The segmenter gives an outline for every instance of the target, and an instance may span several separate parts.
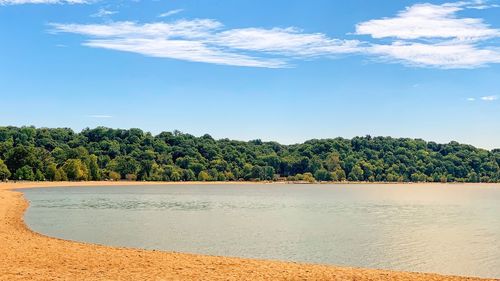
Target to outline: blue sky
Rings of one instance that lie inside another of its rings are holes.
[[[276,140],[282,143],[295,143],[314,138],[347,137],[366,134],[399,137],[413,137],[440,142],[455,140],[489,149],[500,147],[500,1],[423,2],[383,0],[379,1],[211,1],[142,0],[138,1],[72,0],[0,0],[0,125],[29,125],[53,127],[70,127],[78,131],[85,127],[106,126],[120,128],[137,127],[155,133],[177,129],[195,135],[208,133],[217,138]]]

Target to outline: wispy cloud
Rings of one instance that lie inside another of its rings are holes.
[[[486,101],[494,101],[498,99],[498,96],[494,95],[490,95],[492,96],[485,96],[481,97],[481,100]]]
[[[116,11],[107,10],[102,8],[95,13],[90,16],[93,17],[106,17],[111,15],[119,13]]]
[[[500,7],[500,5],[496,4],[489,3],[489,1],[485,0],[472,0],[474,1],[462,2],[458,2],[460,3],[464,3],[466,4],[466,8],[471,9],[483,10],[485,9],[496,8]]]
[[[148,56],[170,58],[191,61],[229,65],[274,68],[285,67],[289,66],[289,62],[300,58],[357,52],[359,42],[355,40],[341,40],[329,38],[323,34],[315,34],[305,33],[293,28],[277,29],[250,28],[244,29],[225,29],[222,23],[209,19],[196,19],[192,20],[180,20],[169,23],[161,22],[142,24],[131,22],[116,22],[104,24],[51,24],[54,32],[62,32],[82,34],[91,37],[82,44],[87,46],[139,53]]]
[[[469,6],[466,8],[472,9],[483,10],[485,9],[496,8],[500,7],[500,5],[496,4],[493,4],[489,5],[481,5],[473,6]]]
[[[356,29],[356,34],[361,35],[369,35],[374,38],[389,38],[387,37],[402,39],[426,39],[449,38],[462,40],[471,39],[475,40],[500,36],[500,30],[491,28],[480,19],[476,18],[461,18],[457,17],[456,13],[461,10],[466,9],[467,2],[459,2],[457,3],[448,3],[440,5],[428,4],[418,4],[408,7],[404,10],[398,13],[396,17],[371,20],[357,24]]]
[[[467,98],[466,100],[469,101],[476,101],[478,99],[484,101],[489,102],[493,101],[498,100],[498,96],[496,95],[491,95],[489,96],[483,96],[478,98],[472,97]]]
[[[275,28],[269,29],[255,28],[233,29],[221,32],[216,34],[206,41],[229,48],[247,51],[263,52],[272,54],[276,54],[293,57],[319,56],[359,52],[360,42],[356,40],[342,40],[330,38],[321,33],[304,33],[297,29],[291,28]]]
[[[0,0],[0,5],[12,5],[31,4],[84,4],[94,2],[93,0]]]
[[[453,43],[430,44],[413,42],[397,41],[389,45],[380,45],[374,44],[369,50],[369,52],[391,61],[400,62],[404,64],[413,66],[434,67],[446,69],[469,68],[474,68],[486,65],[492,63],[500,63],[500,50],[492,48],[478,48],[473,45],[467,44],[451,44]]]
[[[94,115],[87,115],[87,117],[92,118],[102,119],[106,119],[113,118],[113,116],[109,115],[103,115],[98,114]]]
[[[174,9],[176,10],[171,10],[163,13],[157,16],[162,18],[164,17],[168,17],[182,12],[183,11],[185,10],[183,9]]]
[[[398,13],[395,17],[370,20],[356,25],[356,35],[368,35],[375,40],[368,52],[382,57],[387,60],[414,66],[433,67],[448,69],[453,68],[474,68],[494,63],[500,63],[500,50],[493,40],[500,37],[500,30],[491,27],[479,18],[458,17],[457,12],[467,9],[483,9],[495,7],[483,1],[478,0],[474,1],[463,1],[438,5],[426,3],[413,5]],[[388,43],[378,43],[377,39],[393,40]]]
[[[52,31],[57,32],[75,33],[92,37],[101,38],[148,38],[152,39],[159,38],[167,39],[174,38],[184,38],[192,40],[209,36],[215,30],[222,28],[222,24],[217,21],[209,19],[195,19],[193,20],[181,20],[169,23],[165,22],[159,22],[143,24],[139,24],[131,21],[114,22],[103,24],[62,24],[56,23],[50,24]]]

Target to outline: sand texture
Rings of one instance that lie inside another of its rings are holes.
[[[54,186],[110,185],[115,183],[97,183],[0,183],[0,280],[198,280],[481,280],[476,278],[445,276],[434,274],[413,273],[307,264],[286,262],[188,254],[103,246],[69,241],[43,236],[28,229],[23,220],[23,215],[28,205],[22,194],[12,189],[16,188]]]

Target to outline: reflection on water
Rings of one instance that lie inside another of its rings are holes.
[[[190,185],[102,187],[33,189],[24,191],[31,204],[26,216],[27,224],[34,230],[48,235],[66,239],[113,245],[196,253],[286,260],[343,265],[490,277],[500,277],[500,187],[453,185],[430,186],[392,185],[246,185]]]

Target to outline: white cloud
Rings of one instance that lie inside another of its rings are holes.
[[[491,27],[479,18],[465,18],[457,16],[457,12],[467,9],[482,9],[491,8],[495,5],[488,4],[484,1],[477,0],[473,1],[463,1],[438,5],[426,3],[413,5],[398,13],[395,17],[370,20],[356,25],[356,35],[368,35],[375,39],[384,39],[383,43],[373,41],[371,47],[366,49],[366,52],[380,57],[386,60],[413,66],[449,69],[458,68],[474,68],[500,62],[500,48],[493,41],[500,36],[500,30]]]
[[[118,22],[114,22],[103,24],[50,24],[53,28],[53,32],[61,32],[74,33],[93,37],[110,38],[162,38],[183,37],[192,39],[196,38],[207,37],[223,25],[217,21],[206,19],[195,19],[193,20],[181,20],[170,23],[162,22],[143,24],[138,24],[130,21]]]
[[[163,13],[157,16],[160,17],[168,17],[179,13],[185,10],[181,9],[174,9],[176,10],[171,10]]]
[[[483,49],[467,44],[430,44],[410,42],[403,42],[399,41],[388,45],[373,45],[369,50],[369,52],[383,57],[387,59],[402,62],[409,65],[420,66],[435,67],[447,69],[458,68],[473,68],[482,66],[491,63],[500,63],[500,52],[495,49]]]
[[[86,117],[93,118],[104,119],[113,118],[113,116],[109,115],[101,115],[97,114],[99,115],[89,115]]]
[[[84,4],[94,2],[90,0],[0,0],[0,5],[11,5],[32,4]]]
[[[477,100],[475,98],[471,97],[467,98],[467,101],[472,101],[470,102]]]
[[[459,2],[457,3],[449,3],[441,5],[427,4],[418,4],[408,7],[403,11],[398,13],[396,17],[372,20],[356,25],[356,34],[361,35],[369,35],[374,38],[385,38],[389,37],[403,39],[443,38],[470,39],[480,39],[496,37],[500,35],[500,30],[491,28],[479,18],[458,18],[456,13],[465,8],[465,2]]]
[[[102,9],[99,9],[96,13],[91,15],[91,17],[104,17],[112,15],[118,13],[117,11],[113,11],[104,9],[100,8]]]
[[[274,28],[270,29],[254,28],[247,28],[243,29],[233,29],[221,32],[217,34],[210,39],[211,42],[221,46],[242,50],[264,52],[293,56],[316,56],[337,54],[358,52],[359,48],[360,42],[356,40],[342,40],[329,38],[325,35],[320,33],[302,33],[298,30],[294,28]]]
[[[500,5],[494,4],[490,4],[492,5],[483,5],[471,6],[467,6],[467,8],[481,10],[492,8],[496,8],[500,7]]]
[[[464,1],[458,2],[458,4],[467,6],[466,7],[466,8],[471,9],[483,10],[485,9],[496,8],[500,7],[500,5],[496,4],[489,4],[487,0],[473,0],[471,1]]]
[[[481,100],[486,101],[494,101],[498,99],[498,96],[494,95],[490,96],[485,96],[481,97]]]
[[[228,65],[275,68],[288,66],[288,61],[308,56],[314,56],[350,53],[358,51],[358,41],[351,40],[347,41],[329,38],[323,34],[310,34],[301,32],[293,28],[277,29],[279,28],[268,29],[256,28],[223,30],[223,25],[218,21],[207,19],[197,19],[193,20],[181,20],[169,23],[161,22],[142,24],[131,22],[117,22],[102,24],[51,24],[54,32],[63,32],[80,34],[91,37],[82,44],[86,46],[138,53],[149,56]]]
[[[210,47],[198,41],[182,40],[171,40],[159,38],[150,39],[146,38],[125,38],[123,39],[107,39],[89,40],[83,45],[94,47],[110,49],[137,53],[142,54],[147,56],[176,59],[189,61],[211,63],[225,65],[274,68],[286,67],[286,63],[280,60],[272,59],[258,58],[236,53],[231,53],[214,47]]]

